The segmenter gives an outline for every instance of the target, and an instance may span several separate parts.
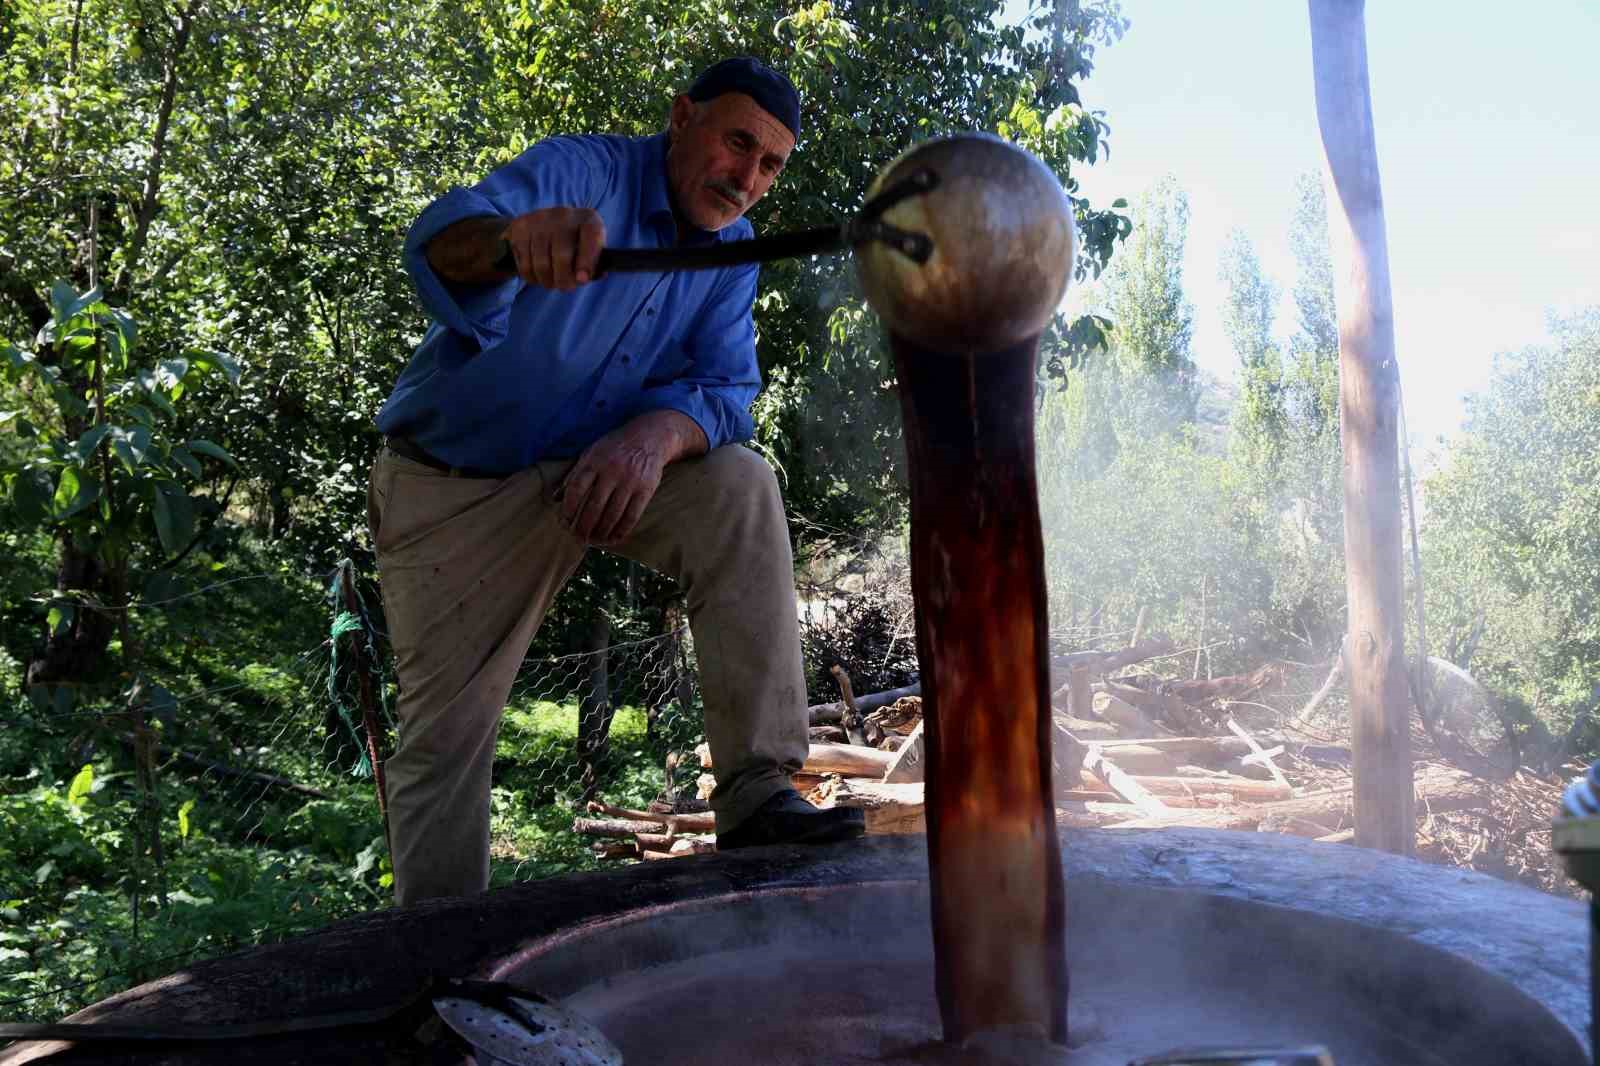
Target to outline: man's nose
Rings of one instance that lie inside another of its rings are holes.
[[[760,165],[759,160],[755,159],[745,158],[736,165],[734,171],[735,180],[741,189],[747,192],[755,187]]]

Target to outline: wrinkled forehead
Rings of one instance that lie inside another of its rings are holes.
[[[725,129],[743,129],[755,136],[765,152],[771,152],[787,160],[795,145],[795,138],[786,125],[760,105],[755,99],[744,93],[730,92],[700,103],[705,119]]]

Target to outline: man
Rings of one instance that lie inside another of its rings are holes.
[[[377,419],[386,444],[373,468],[368,510],[400,685],[398,750],[385,766],[397,902],[479,892],[487,887],[490,773],[500,715],[519,666],[549,606],[592,544],[650,566],[681,582],[698,651],[707,733],[718,780],[712,798],[720,849],[781,842],[831,842],[862,833],[860,811],[815,809],[793,790],[789,777],[805,760],[808,737],[790,546],[775,477],[761,457],[738,444],[753,433],[748,406],[760,387],[751,315],[757,268],[596,276],[602,247],[709,243],[751,236],[745,214],[781,172],[799,134],[799,97],[786,78],[751,58],[715,64],[672,102],[669,129],[655,137],[561,136],[537,144],[471,189],[455,188],[423,211],[404,243],[406,263],[433,324]],[[495,266],[507,244],[516,262],[514,275]]]

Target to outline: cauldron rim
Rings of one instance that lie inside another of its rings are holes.
[[[926,880],[926,853],[921,837],[884,837],[824,849],[774,848],[696,857],[521,883],[474,898],[443,900],[346,919],[298,939],[200,962],[75,1013],[70,1021],[171,1024],[202,1019],[219,1024],[373,1006],[404,998],[434,971],[489,976],[501,961],[560,929],[671,901],[710,900],[775,889]],[[1069,895],[1077,878],[1185,889],[1343,916],[1447,951],[1514,985],[1558,1018],[1579,1045],[1588,1047],[1588,909],[1582,904],[1480,874],[1351,847],[1267,834],[1208,830],[1068,830],[1060,834]],[[185,1056],[118,1061],[246,1063],[345,1062],[375,1049],[371,1037],[341,1032],[259,1042],[260,1059],[233,1046],[211,1045],[212,1058]],[[0,1052],[0,1066],[12,1066],[44,1056],[61,1045],[32,1044]]]

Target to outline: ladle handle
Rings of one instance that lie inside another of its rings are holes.
[[[847,246],[844,226],[832,225],[755,238],[707,245],[654,248],[605,248],[599,253],[598,274],[711,269],[837,252]],[[502,239],[493,269],[508,273],[515,273],[515,260],[508,243]]]

